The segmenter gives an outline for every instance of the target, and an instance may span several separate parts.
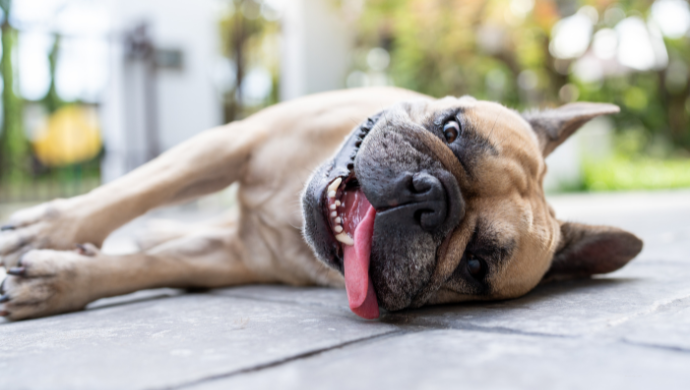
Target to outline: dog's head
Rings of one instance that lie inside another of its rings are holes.
[[[542,185],[546,170],[544,159],[582,125],[596,116],[618,112],[618,107],[609,104],[573,103],[556,109],[519,114],[498,104],[472,99],[451,97],[438,100],[422,100],[400,103],[370,118],[350,135],[333,159],[320,166],[310,180],[303,196],[304,235],[320,260],[344,273],[351,308],[359,315],[369,318],[378,317],[378,305],[390,311],[429,304],[519,297],[545,279],[561,279],[610,272],[620,268],[639,253],[643,244],[637,237],[618,228],[585,225],[558,221],[546,201]]]

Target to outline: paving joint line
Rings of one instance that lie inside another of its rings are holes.
[[[155,301],[178,297],[186,295],[185,293],[171,295],[162,293],[162,294],[146,297],[139,298],[121,302],[116,302],[100,305],[93,307],[88,307],[82,311],[87,312],[101,310],[105,309],[114,308],[131,304],[134,304],[151,301]]]
[[[418,319],[416,323],[405,322],[405,318],[393,318],[393,320],[382,320],[381,322],[391,325],[408,328],[422,328],[426,330],[459,330],[474,331],[494,334],[517,335],[536,337],[542,337],[557,338],[572,339],[581,338],[583,335],[553,334],[554,333],[532,332],[498,326],[485,326],[468,323],[451,324],[439,322],[431,320]]]
[[[580,335],[575,335],[557,334],[525,331],[497,326],[485,326],[469,324],[463,324],[461,325],[452,325],[447,327],[447,329],[462,330],[475,331],[485,333],[509,335],[514,335],[544,338],[577,339],[583,337]]]
[[[442,330],[446,329],[475,331],[488,333],[499,334],[519,335],[535,337],[566,338],[573,339],[581,336],[522,331],[515,329],[500,327],[491,327],[469,324],[455,325],[439,324],[423,321],[417,324],[409,323],[405,323],[405,319],[399,321],[394,317],[392,321],[384,319],[380,322],[382,323],[408,329],[421,328],[425,330]],[[337,305],[329,305],[318,303],[312,303],[306,304],[295,301],[285,300],[264,299],[252,296],[238,295],[231,295],[235,298],[265,302],[279,303],[283,303],[300,306],[313,306],[320,307],[335,308]],[[401,314],[394,314],[394,316],[405,317]]]
[[[156,388],[152,388],[152,390],[174,390],[187,388],[212,381],[230,378],[243,374],[262,371],[268,369],[281,366],[285,364],[305,359],[323,354],[335,350],[380,339],[411,333],[403,330],[396,330],[385,333],[349,341],[333,346],[325,347],[266,363],[260,364],[254,366],[225,373],[212,375],[180,384],[171,386]]]
[[[278,303],[289,304],[295,306],[329,307],[332,308],[336,307],[340,307],[340,305],[334,305],[324,304],[316,302],[301,302],[297,300],[275,299],[258,297],[249,295],[239,294],[217,294],[209,293],[209,295],[217,297],[229,298],[233,298],[256,301],[263,302]]]
[[[690,353],[690,348],[674,346],[666,345],[662,345],[651,343],[640,342],[629,340],[624,338],[619,340],[623,343],[626,344],[638,347],[647,348],[658,349],[666,351],[679,352],[685,354]]]
[[[612,328],[620,326],[631,321],[639,318],[643,318],[656,313],[670,306],[686,301],[690,301],[690,295],[684,295],[686,296],[677,297],[660,301],[659,302],[655,302],[649,307],[643,310],[640,310],[631,314],[608,322],[607,325],[608,328]]]
[[[408,329],[441,330],[449,329],[456,330],[465,330],[496,334],[519,335],[534,337],[565,338],[571,339],[581,337],[578,335],[570,335],[523,331],[504,327],[482,326],[468,323],[456,325],[437,323],[422,320],[420,323],[407,323],[406,319],[403,314],[393,314],[393,321],[384,319],[380,322],[382,323]],[[336,309],[340,307],[339,305],[332,305],[315,302],[306,303],[293,300],[277,299],[265,298],[242,294],[223,294],[203,293],[213,297],[228,298],[233,298],[252,301],[285,304],[293,306],[303,306]],[[194,293],[183,293],[178,295],[167,296],[163,295],[129,302],[125,302],[94,308],[89,310],[94,310],[150,300],[155,300],[180,297],[193,294]],[[399,317],[403,317],[402,321],[398,321]],[[349,311],[342,311],[349,313]]]

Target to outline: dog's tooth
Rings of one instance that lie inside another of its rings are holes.
[[[342,221],[343,220],[339,217],[336,217],[334,220],[335,223],[340,224]]]
[[[346,233],[343,232],[336,235],[335,236],[336,240],[346,245],[350,245],[350,246],[354,245],[354,242],[352,238]]]
[[[337,213],[336,211],[332,211],[330,214],[331,217],[333,218],[337,217]]]
[[[331,191],[336,192],[342,182],[342,178],[340,177],[339,177],[333,181],[328,187],[329,194]]]
[[[336,194],[336,193],[337,192],[332,190],[328,192],[328,197],[331,198],[335,198]]]
[[[336,200],[335,203],[336,206],[339,207],[341,206],[341,202],[340,200]]]
[[[330,210],[336,210],[337,206],[337,205],[335,202],[333,205],[332,203],[329,207]]]
[[[343,231],[343,227],[339,225],[336,225],[334,228],[335,232],[337,233],[341,233]]]

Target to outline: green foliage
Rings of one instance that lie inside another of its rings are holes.
[[[100,156],[88,162],[57,168],[49,168],[42,165],[32,156],[30,144],[25,134],[23,120],[24,100],[15,91],[15,80],[18,70],[15,61],[18,32],[10,23],[11,5],[11,0],[0,0],[0,6],[4,15],[1,26],[2,32],[1,42],[3,55],[0,60],[0,74],[3,80],[2,101],[2,130],[0,134],[0,202],[33,201],[44,200],[59,196],[64,197],[74,196],[95,188],[100,180]],[[57,35],[48,58],[51,79],[49,89],[45,97],[38,102],[44,105],[49,113],[53,113],[65,103],[58,95],[55,84],[56,63],[60,46],[60,37]]]
[[[620,155],[607,160],[594,162],[586,161],[583,165],[584,178],[583,182],[585,190],[598,191],[625,190],[634,190],[643,189],[652,190],[656,189],[690,187],[690,159],[668,159],[664,160],[647,157],[642,157],[633,159]]]
[[[388,72],[396,85],[436,96],[469,94],[481,99],[495,100],[517,109],[558,105],[572,100],[615,103],[621,107],[621,113],[612,117],[616,129],[617,157],[595,164],[585,163],[585,177],[582,189],[623,189],[689,186],[690,164],[682,159],[690,156],[690,38],[686,35],[676,39],[664,38],[670,65],[664,69],[641,72],[630,70],[607,75],[602,80],[585,82],[576,77],[574,69],[577,59],[566,60],[553,58],[549,49],[552,29],[556,23],[586,5],[596,10],[599,16],[593,31],[614,27],[622,18],[630,16],[648,17],[653,0],[539,0],[529,1],[503,0],[368,0],[360,22],[358,44],[362,51],[372,47],[382,47],[390,52],[391,62]],[[514,6],[519,3],[532,5],[526,14],[515,13]],[[365,70],[363,64],[355,63],[355,69]]]
[[[359,43],[363,46],[382,46],[390,51],[391,59],[390,74],[397,85],[436,96],[471,94],[479,98],[498,100],[515,107],[525,107],[557,99],[559,87],[565,83],[566,78],[556,73],[552,65],[552,59],[548,51],[548,40],[550,28],[557,19],[552,6],[539,6],[539,11],[521,21],[519,25],[507,24],[504,17],[509,1],[503,0],[370,0],[367,4],[361,23]],[[519,74],[526,70],[536,76],[537,83],[533,91],[524,94],[518,87]]]
[[[616,6],[628,15],[648,15],[652,1],[560,0],[535,0],[528,14],[516,16],[511,13],[514,0],[369,0],[361,19],[358,42],[362,48],[380,46],[390,51],[391,61],[389,72],[395,84],[435,96],[470,94],[479,98],[497,100],[516,108],[553,105],[571,100],[559,93],[565,84],[573,85],[577,100],[613,102],[622,106],[622,113],[614,118],[618,130],[623,132],[632,127],[642,127],[651,135],[659,134],[668,139],[674,150],[690,151],[690,87],[687,81],[678,83],[678,69],[690,76],[690,38],[665,39],[670,62],[676,71],[669,79],[668,69],[643,72],[631,72],[606,78],[601,82],[582,83],[572,72],[575,60],[556,60],[549,53],[550,33],[555,23],[585,5],[593,6],[600,16],[594,30],[614,27],[619,19],[605,18],[606,11]],[[534,85],[520,85],[521,79]]]
[[[17,32],[5,18],[2,24],[2,35],[1,40],[3,52],[0,61],[0,74],[2,74],[4,88],[2,94],[3,123],[2,132],[0,136],[0,176],[5,180],[16,181],[21,179],[29,169],[28,156],[29,144],[24,135],[22,119],[22,106],[20,98],[16,95],[13,89],[15,72],[12,59],[17,40]],[[8,0],[0,4],[7,15],[10,9]]]
[[[278,102],[278,84],[277,79],[279,72],[278,66],[277,47],[268,54],[264,47],[272,44],[280,30],[277,22],[266,20],[260,12],[262,5],[260,0],[225,0],[226,10],[220,21],[221,52],[235,64],[234,86],[224,93],[224,105],[225,121],[228,122],[246,117],[261,107],[248,107],[242,96],[242,84],[246,72],[255,65],[260,65],[269,69],[273,76],[272,91],[266,104],[273,104]]]
[[[615,151],[612,157],[601,160],[585,159],[582,166],[583,176],[583,182],[580,190],[597,191],[629,190],[646,189],[650,190],[672,188],[690,187],[690,160],[681,156],[666,158],[671,147],[667,139],[659,135],[651,135],[640,126],[629,129],[616,135],[615,140]]]

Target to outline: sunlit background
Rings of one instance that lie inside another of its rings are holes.
[[[0,154],[0,203],[32,202],[80,194],[122,175],[206,128],[244,117],[277,102],[321,91],[379,85],[395,85],[437,96],[470,94],[482,99],[496,100],[519,110],[582,101],[612,102],[622,107],[621,115],[595,120],[549,159],[551,169],[546,185],[549,191],[606,191],[690,187],[690,8],[686,0],[587,0],[45,0],[0,0],[2,27],[0,72],[2,79]]]

